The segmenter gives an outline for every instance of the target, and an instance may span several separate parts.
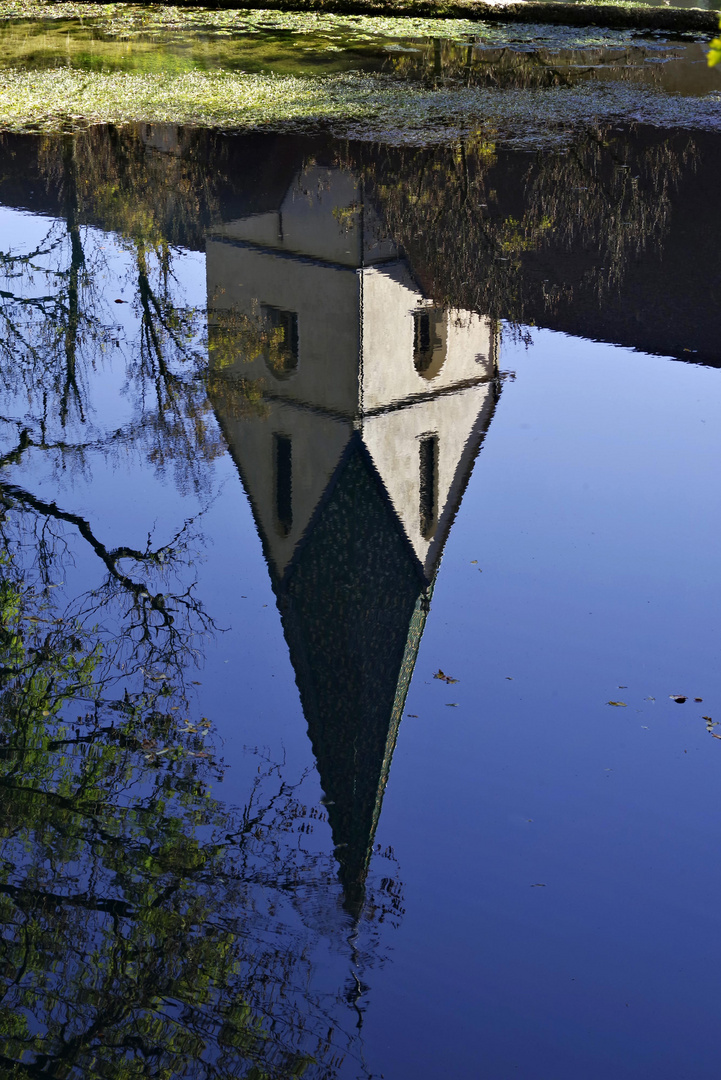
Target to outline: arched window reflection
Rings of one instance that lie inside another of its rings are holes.
[[[292,527],[292,446],[290,437],[275,433],[274,439],[275,506],[276,524],[278,532],[283,536],[288,536]]]
[[[413,343],[413,358],[415,368],[419,375],[430,380],[438,374],[445,360],[445,347],[443,337],[443,332],[445,328],[445,312],[429,307],[424,307],[412,312],[414,328]]]
[[[436,434],[423,436],[419,443],[420,485],[420,503],[419,507],[420,525],[420,530],[424,539],[430,539],[436,529],[438,506],[438,456],[439,440]]]
[[[275,377],[280,379],[285,378],[294,373],[298,366],[299,352],[298,313],[263,304],[261,308],[261,313],[265,338],[264,355],[266,363]]]

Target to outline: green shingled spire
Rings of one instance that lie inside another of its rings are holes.
[[[327,804],[347,907],[356,914],[362,904],[365,878],[397,733],[428,608],[429,588],[368,453],[357,433],[352,437],[324,499],[277,591],[286,636]]]

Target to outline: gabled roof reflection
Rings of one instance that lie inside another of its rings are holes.
[[[208,239],[207,256],[212,400],[248,494],[267,559],[326,800],[347,906],[356,915],[362,906],[366,874],[392,754],[443,547],[493,411],[497,394],[496,327],[488,320],[468,312],[439,310],[422,294],[396,245],[381,233],[356,176],[347,170],[310,166],[297,175],[277,211],[235,220]]]

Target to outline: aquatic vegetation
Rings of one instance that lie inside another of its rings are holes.
[[[317,11],[300,12],[269,9],[224,9],[162,5],[78,3],[46,0],[0,0],[0,20],[60,24],[74,32],[81,27],[126,40],[143,35],[171,35],[176,40],[185,33],[224,36],[273,31],[284,31],[304,37],[321,34],[350,37],[355,40],[400,39],[429,39],[483,42],[493,45],[511,43],[575,48],[626,43],[629,32],[607,29],[601,26],[574,27],[562,25],[489,23],[473,19],[396,17],[380,15],[346,15]],[[645,37],[664,38],[664,34],[647,31]]]
[[[0,128],[7,130],[77,130],[95,123],[162,122],[203,127],[307,130],[324,126],[339,134],[393,141],[432,142],[481,129],[518,141],[557,143],[570,126],[619,117],[686,126],[714,126],[715,97],[700,97],[717,86],[712,75],[700,82],[693,60],[661,35],[634,35],[600,28],[494,24],[457,19],[401,18],[255,10],[226,10],[122,4],[0,3],[3,71],[0,67]],[[688,86],[673,72],[668,78],[659,61],[678,60],[686,75],[693,70]],[[691,94],[687,101],[660,93],[665,84]]]
[[[721,122],[715,95],[697,98],[660,94],[649,88],[631,87],[615,82],[538,90],[497,90],[486,88],[428,88],[382,76],[362,76],[351,73],[316,78],[218,72],[208,73],[192,72],[159,80],[151,75],[86,73],[67,68],[35,72],[11,70],[0,73],[0,129],[40,131],[71,130],[99,123],[158,122],[228,129],[305,130],[328,126],[337,134],[388,141],[430,143],[478,130],[496,131],[515,144],[552,145],[563,141],[579,125],[618,118],[636,119],[653,124],[716,129]]]

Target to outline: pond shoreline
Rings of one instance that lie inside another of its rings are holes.
[[[686,9],[628,3],[567,3],[542,0],[266,0],[241,7],[231,0],[216,0],[212,3],[198,4],[185,0],[178,0],[174,8],[247,9],[327,14],[452,19],[467,19],[472,21],[533,23],[571,26],[598,26],[608,28],[646,31],[714,33],[718,26],[718,12],[696,8]],[[163,6],[156,0],[149,0],[148,7]],[[19,13],[13,17],[21,17],[22,4]],[[120,0],[128,4],[132,0]]]

